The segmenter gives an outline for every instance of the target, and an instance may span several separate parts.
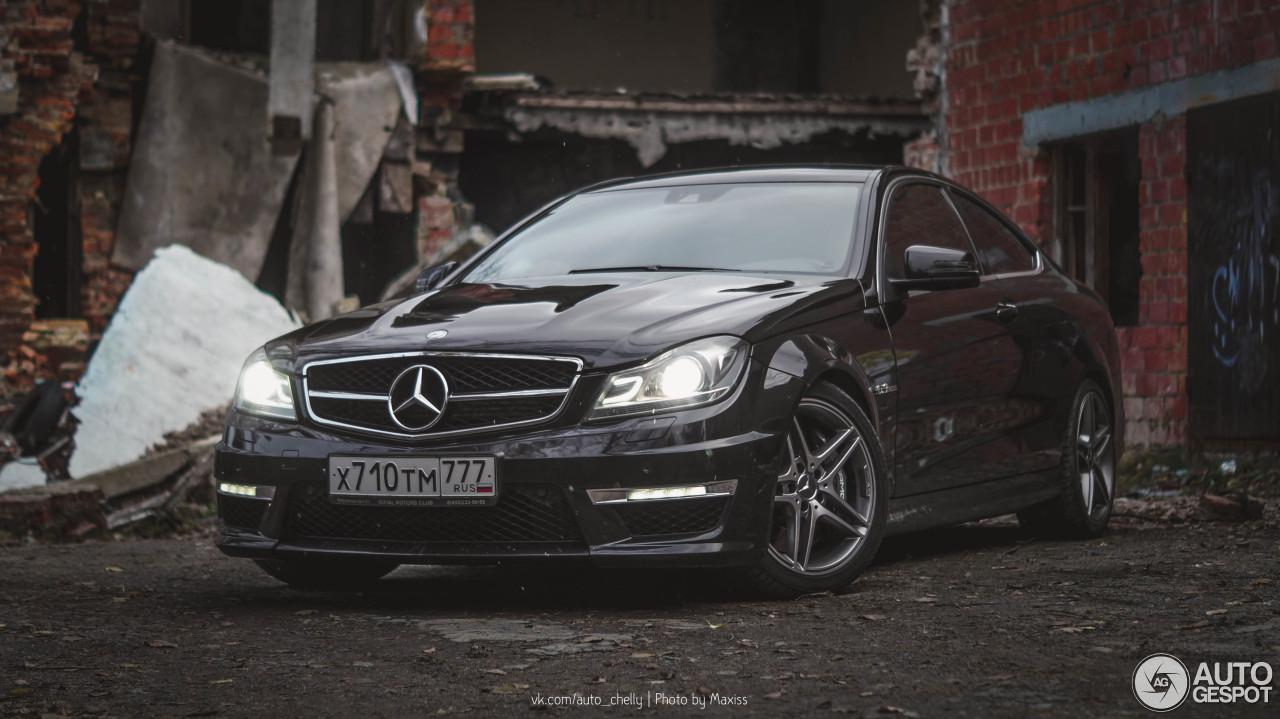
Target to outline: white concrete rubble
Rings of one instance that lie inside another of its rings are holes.
[[[201,256],[184,246],[175,245],[157,250],[154,258],[135,278],[108,327],[77,390],[82,402],[72,411],[80,421],[70,468],[73,477],[81,477],[138,459],[168,432],[185,429],[204,412],[231,402],[240,369],[248,354],[267,340],[296,328],[298,322],[273,298],[257,289],[237,271]]]

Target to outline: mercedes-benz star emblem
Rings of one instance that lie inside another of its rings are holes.
[[[388,397],[388,409],[393,422],[404,430],[415,432],[427,429],[437,423],[443,415],[449,396],[448,383],[443,374],[435,368],[427,365],[414,365],[401,372],[393,382]]]

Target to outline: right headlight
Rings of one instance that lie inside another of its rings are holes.
[[[264,349],[260,348],[250,355],[244,365],[239,380],[234,405],[237,410],[274,419],[296,420],[290,377],[275,369],[267,359]]]
[[[676,409],[684,409],[713,403],[732,391],[746,364],[749,348],[744,341],[732,336],[717,336],[699,340],[674,348],[642,366],[609,375],[589,414],[590,420],[638,414],[649,414]]]

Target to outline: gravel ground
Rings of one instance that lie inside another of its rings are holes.
[[[1130,686],[1137,662],[1156,651],[1174,654],[1194,672],[1199,662],[1268,662],[1280,672],[1280,527],[1274,502],[1261,522],[1166,522],[1119,516],[1105,538],[1084,543],[1027,541],[1012,522],[986,522],[888,540],[874,566],[845,593],[814,595],[791,601],[740,600],[705,573],[608,572],[496,568],[403,567],[362,595],[295,591],[276,583],[247,561],[224,558],[208,536],[0,548],[0,715],[230,717],[617,715],[1024,717],[1154,716],[1137,703]],[[1275,716],[1280,696],[1265,704],[1185,704],[1169,716]],[[535,706],[540,697],[601,706]]]

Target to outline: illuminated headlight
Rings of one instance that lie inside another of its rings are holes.
[[[612,374],[608,378],[590,413],[590,418],[604,418],[688,408],[713,403],[732,391],[745,366],[748,352],[746,343],[736,337],[718,336],[695,341],[673,349],[640,367]]]
[[[238,384],[235,402],[235,409],[249,413],[279,419],[292,420],[296,419],[290,380],[288,376],[275,370],[268,361],[264,349],[259,349],[250,355],[242,370]]]

